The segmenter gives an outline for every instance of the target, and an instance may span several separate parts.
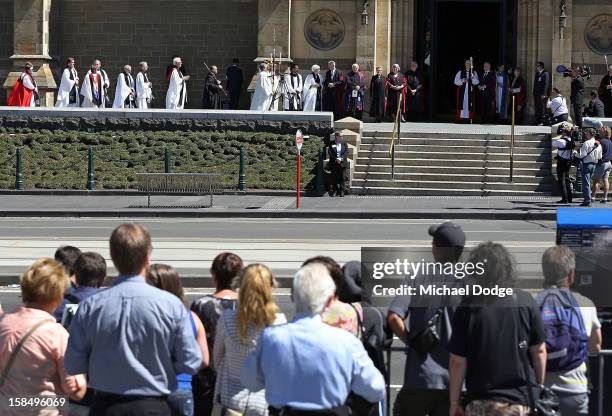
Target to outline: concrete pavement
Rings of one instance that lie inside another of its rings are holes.
[[[372,219],[376,218],[471,219],[514,220],[556,220],[557,197],[462,197],[362,196],[348,195],[344,197],[301,197],[301,209],[295,209],[295,197],[274,195],[215,195],[213,208],[191,208],[187,207],[208,202],[208,197],[192,196],[152,196],[152,205],[186,206],[182,208],[146,208],[146,196],[130,194],[100,195],[94,192],[82,195],[67,194],[41,195],[36,193],[14,194],[0,194],[0,217],[153,217],[220,218],[224,217],[265,218],[333,218]],[[591,209],[607,206],[596,201]]]

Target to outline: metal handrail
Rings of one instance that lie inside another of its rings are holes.
[[[605,357],[612,357],[612,349],[607,350],[602,350],[596,354],[589,354],[590,357],[597,357],[598,361],[598,381],[597,392],[598,416],[603,416],[603,394],[604,372],[604,361]],[[391,415],[390,411],[391,405],[390,401],[391,395],[391,356],[392,352],[406,352],[406,346],[389,346],[385,348],[386,354],[386,381],[386,411],[385,415],[389,416]]]
[[[395,145],[399,144],[400,140],[401,128],[401,107],[403,95],[401,92],[398,96],[398,101],[395,119],[392,134],[389,151],[391,159],[391,179],[394,180],[395,174]]]
[[[515,131],[515,95],[512,95],[512,101],[511,130],[510,153],[510,183],[514,182],[513,181],[513,171],[514,153]]]

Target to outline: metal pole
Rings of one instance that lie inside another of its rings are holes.
[[[164,151],[164,172],[167,173],[171,173],[171,155],[170,150],[166,147]]]
[[[15,189],[18,190],[22,190],[23,188],[22,164],[22,157],[21,148],[16,148],[16,152],[15,156],[16,160],[15,167],[16,165],[15,180]]]
[[[88,159],[87,186],[87,190],[92,191],[93,191],[95,187],[94,176],[94,170],[93,153],[93,149],[90,145],[88,148]]]
[[[316,191],[319,193],[324,193],[325,189],[324,172],[325,148],[325,147],[319,149],[318,161],[317,168]]]
[[[245,165],[245,161],[244,148],[242,147],[240,148],[239,165],[239,177],[238,188],[241,192],[246,190],[246,182]]]
[[[599,364],[598,373],[598,396],[597,400],[598,404],[598,416],[603,416],[603,395],[604,389],[603,391],[604,375],[604,356],[600,354],[598,357],[598,366]]]
[[[515,97],[513,94],[512,99],[512,110],[511,127],[511,131],[510,154],[510,181],[512,184],[513,180],[513,154],[514,150],[515,130]]]
[[[301,195],[300,191],[301,187],[301,156],[300,151],[298,148],[297,155],[297,174],[296,195],[296,209],[300,209],[301,199]]]
[[[391,389],[390,385],[391,375],[391,357],[392,353],[391,351],[391,347],[386,351],[387,365],[387,377],[385,381],[386,383],[386,411],[385,416],[390,416],[391,401],[390,399]]]

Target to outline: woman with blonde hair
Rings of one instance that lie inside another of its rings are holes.
[[[215,406],[221,406],[229,416],[234,412],[240,414],[249,415],[267,415],[267,404],[265,400],[265,390],[250,392],[240,383],[240,371],[248,354],[256,348],[256,342],[264,328],[272,325],[286,322],[285,317],[279,310],[273,299],[272,291],[275,286],[275,281],[271,272],[266,266],[259,264],[253,264],[245,268],[241,276],[241,282],[237,310],[225,310],[218,323],[213,352],[213,361],[217,374]]]
[[[69,286],[69,280],[63,265],[48,257],[37,260],[21,277],[20,282],[23,306],[11,313],[0,316],[0,414],[4,416],[23,414],[23,408],[11,406],[10,398],[29,396],[38,398],[64,396],[51,405],[49,410],[44,410],[45,415],[53,416],[60,414],[59,408],[68,409],[66,395],[75,400],[81,400],[85,394],[87,385],[84,375],[69,375],[64,368],[64,359],[69,335],[66,329],[56,321],[52,313],[62,303],[65,289]],[[39,414],[35,409],[26,414]]]

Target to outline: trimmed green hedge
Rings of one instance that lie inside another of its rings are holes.
[[[229,189],[237,187],[240,147],[245,148],[247,188],[268,189],[295,189],[295,178],[296,152],[293,136],[267,133],[225,132],[113,131],[99,132],[59,131],[2,128],[0,132],[0,187],[6,189],[15,188],[15,153],[17,146],[22,148],[24,189],[38,188],[55,189],[85,189],[87,170],[87,147],[92,146],[94,150],[94,168],[96,189],[126,189],[135,187],[135,172],[164,172],[164,150],[167,146],[171,150],[173,172],[222,173],[224,185]],[[322,138],[311,136],[304,144],[302,151],[302,188],[310,188],[314,184],[318,151],[323,144]]]

